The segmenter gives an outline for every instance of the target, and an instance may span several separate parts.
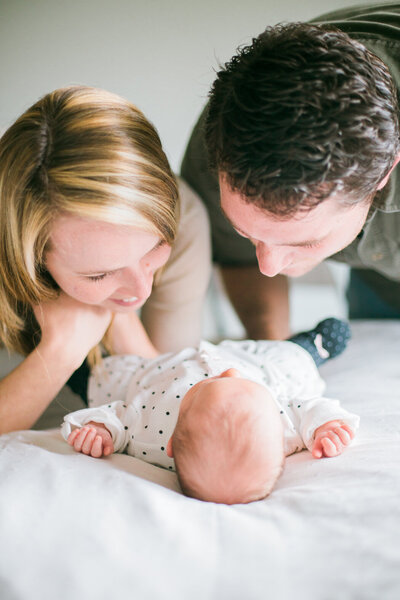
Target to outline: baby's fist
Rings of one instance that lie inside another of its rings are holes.
[[[114,448],[112,440],[112,436],[104,424],[89,422],[87,425],[81,428],[74,429],[70,434],[68,438],[68,444],[74,447],[75,451],[83,453],[99,459],[102,456],[108,456],[114,452]]]
[[[314,441],[312,449],[312,454],[314,458],[333,457],[341,454],[344,448],[349,445],[354,437],[354,431],[350,426],[340,421],[330,421],[316,429],[314,436]]]

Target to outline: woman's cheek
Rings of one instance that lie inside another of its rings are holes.
[[[93,282],[90,281],[81,283],[69,284],[62,290],[76,300],[88,304],[99,304],[105,300],[111,295],[111,291],[108,290],[109,285],[105,286],[103,282]]]

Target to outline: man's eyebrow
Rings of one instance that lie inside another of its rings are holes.
[[[316,239],[306,240],[301,242],[287,243],[282,245],[292,247],[303,247],[315,245],[322,243],[325,239],[326,236]],[[221,211],[224,217],[237,232],[241,234],[245,237],[249,239],[248,234],[242,230],[234,223],[232,221],[228,216],[224,210],[222,206],[220,206]]]

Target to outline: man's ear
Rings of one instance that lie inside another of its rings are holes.
[[[391,174],[394,169],[399,162],[400,160],[400,153],[399,153],[396,158],[388,174],[382,179],[377,188],[377,190],[381,190],[385,186],[388,181]]]
[[[167,456],[171,458],[173,458],[174,454],[173,456],[172,439],[172,435],[171,437],[168,441],[166,449]]]

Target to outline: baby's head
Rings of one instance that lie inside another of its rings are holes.
[[[182,489],[186,495],[208,501],[228,504],[245,503],[261,499],[270,493],[282,470],[284,458],[282,425],[278,409],[270,393],[264,386],[244,378],[234,369],[229,369],[218,376],[200,381],[187,392],[182,402],[176,427],[167,449],[168,454],[174,457],[176,468]]]

